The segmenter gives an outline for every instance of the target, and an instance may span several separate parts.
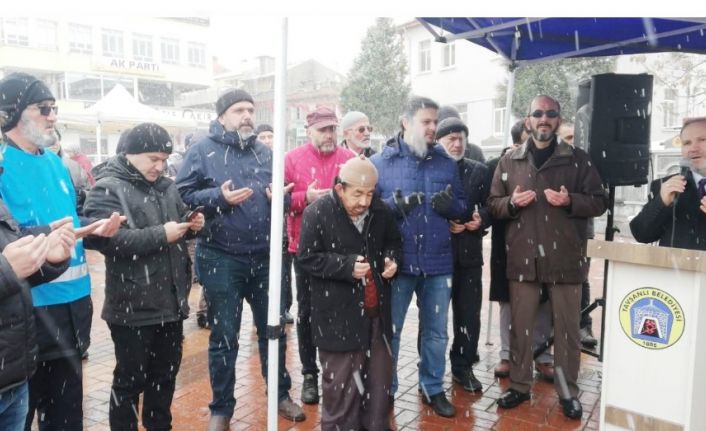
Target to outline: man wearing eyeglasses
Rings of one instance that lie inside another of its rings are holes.
[[[53,95],[45,83],[26,73],[12,73],[0,81],[0,110],[7,114],[7,121],[1,128],[8,146],[3,151],[3,170],[0,179],[0,193],[8,208],[21,227],[39,229],[38,226],[48,225],[55,230],[54,221],[66,217],[71,217],[77,240],[88,234],[109,237],[115,235],[122,218],[115,213],[84,228],[78,227],[89,221],[79,218],[76,211],[76,197],[69,173],[59,157],[47,149],[59,141],[55,128],[57,109]],[[53,281],[39,285],[31,291],[37,332],[38,356],[37,371],[29,381],[29,410],[25,429],[30,430],[36,408],[40,429],[82,430],[82,383],[81,356],[89,347],[92,312],[90,277],[83,247],[96,248],[96,238],[87,237],[80,241],[76,241],[68,269]]]
[[[509,280],[512,323],[510,334],[511,357],[510,388],[497,401],[501,408],[513,408],[529,399],[532,382],[533,330],[542,288],[548,289],[553,311],[555,335],[555,367],[562,370],[568,387],[568,395],[561,388],[561,379],[554,379],[565,416],[574,419],[581,419],[582,407],[577,398],[578,390],[577,383],[580,361],[579,314],[582,281],[586,278],[587,266],[584,241],[587,219],[601,215],[605,211],[607,202],[600,175],[585,152],[558,140],[556,133],[561,122],[560,105],[553,97],[543,95],[533,98],[525,124],[532,134],[523,145],[502,157],[494,174],[488,204],[494,217],[512,221],[505,225],[507,258],[507,275]]]
[[[370,136],[373,130],[368,118],[364,113],[357,111],[349,111],[341,120],[340,125],[344,138],[340,145],[351,150],[357,154],[362,154],[368,158],[377,152],[371,146]]]

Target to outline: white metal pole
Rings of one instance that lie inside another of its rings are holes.
[[[286,79],[288,20],[285,16],[281,22],[280,54],[276,61],[276,68],[274,88],[274,127],[273,160],[270,244],[268,328],[280,327],[282,323],[280,316],[282,249],[282,243],[284,212],[284,198],[283,194],[284,176],[284,161],[286,130],[285,118],[286,110]],[[268,375],[267,384],[268,390],[267,417],[268,431],[277,431],[278,421],[278,352],[278,338],[272,337],[268,341]]]

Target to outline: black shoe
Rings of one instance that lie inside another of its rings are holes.
[[[561,399],[560,402],[562,406],[564,415],[569,418],[574,419],[581,419],[583,411],[582,410],[582,405],[576,397],[573,397],[569,399]]]
[[[530,393],[522,393],[514,389],[510,389],[500,396],[497,401],[498,406],[505,409],[510,409],[516,407],[521,404],[521,403],[530,399]]]
[[[286,397],[278,403],[278,414],[282,417],[288,420],[296,422],[300,422],[305,421],[306,417],[301,407],[292,401],[290,397]]]
[[[466,371],[452,372],[453,381],[461,385],[465,391],[472,392],[481,392],[483,387],[481,383],[475,376],[472,369]]]
[[[318,379],[316,375],[312,374],[305,374],[303,382],[302,387],[301,399],[303,403],[308,404],[319,404],[318,383]]]
[[[587,327],[585,328],[581,328],[579,333],[580,335],[580,341],[583,346],[589,348],[595,348],[599,341],[593,336],[591,327]]]
[[[446,397],[444,392],[440,392],[440,393],[433,395],[428,398],[425,396],[421,397],[424,404],[430,405],[436,414],[443,417],[454,417],[456,413],[455,407],[448,401]]]
[[[210,327],[208,320],[206,315],[197,315],[197,324],[200,328],[205,329],[209,329]]]
[[[285,311],[284,314],[284,319],[286,324],[292,324],[294,323],[294,319],[292,315],[291,315],[289,311]]]

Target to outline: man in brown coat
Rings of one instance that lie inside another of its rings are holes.
[[[532,380],[532,335],[542,287],[548,288],[553,310],[555,337],[555,367],[563,369],[569,393],[562,395],[559,378],[555,383],[566,417],[581,418],[582,408],[577,398],[578,392],[577,381],[580,361],[579,314],[581,287],[587,268],[583,239],[587,218],[600,216],[606,210],[606,199],[600,176],[585,152],[558,141],[556,135],[561,120],[559,103],[551,97],[542,95],[533,99],[525,123],[532,136],[521,146],[502,157],[494,175],[488,202],[492,215],[499,219],[511,219],[505,226],[507,254],[507,274],[510,284],[512,322],[510,342],[511,348],[510,389],[499,398],[498,405],[503,408],[512,408],[529,399]]]

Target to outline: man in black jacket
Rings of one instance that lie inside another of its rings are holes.
[[[182,353],[183,320],[189,316],[188,293],[191,283],[190,261],[185,240],[187,234],[193,235],[204,226],[204,215],[198,213],[186,219],[187,207],[182,201],[174,182],[163,174],[172,145],[170,136],[164,128],[152,123],[143,123],[132,129],[127,138],[125,152],[109,160],[87,198],[84,209],[87,216],[103,217],[116,211],[127,215],[127,222],[100,250],[106,257],[105,299],[102,317],[108,324],[115,347],[116,363],[112,385],[109,415],[111,429],[136,430],[139,395],[143,393],[142,423],[146,429],[171,429],[170,407]]]
[[[700,117],[685,120],[680,133],[682,158],[688,161],[689,169],[685,176],[678,174],[659,179],[652,182],[648,201],[637,216],[630,223],[631,231],[636,240],[643,243],[659,242],[659,246],[674,247],[698,250],[706,250],[706,200],[704,196],[706,184],[706,117]]]
[[[68,268],[69,264],[68,260],[75,241],[75,237],[70,218],[65,219],[49,235],[43,234],[22,236],[27,232],[22,232],[17,223],[10,215],[4,203],[0,200],[0,286],[0,357],[3,363],[0,372],[0,430],[18,430],[24,427],[29,405],[28,380],[36,370],[38,350],[37,346],[32,301],[29,287],[45,283],[56,278]]]
[[[396,274],[401,245],[401,237],[394,217],[374,193],[378,175],[375,166],[362,155],[349,160],[342,166],[333,191],[306,208],[304,212],[298,258],[303,268],[311,275],[312,313],[313,341],[318,348],[322,367],[322,431],[345,429],[385,430],[389,428],[390,388],[392,377],[392,357],[389,345],[392,336],[390,290],[390,279]]]
[[[436,138],[452,159],[456,160],[464,190],[467,207],[473,211],[469,220],[449,220],[452,237],[452,248],[454,256],[454,266],[451,301],[453,313],[453,326],[454,336],[450,354],[450,358],[453,380],[461,385],[466,391],[477,392],[482,390],[482,384],[475,376],[472,369],[473,364],[479,361],[477,346],[480,332],[480,314],[482,302],[482,267],[483,263],[482,248],[483,237],[491,223],[490,215],[485,205],[489,191],[490,180],[487,167],[482,163],[465,157],[468,128],[459,118],[449,117],[440,122],[437,127]]]

